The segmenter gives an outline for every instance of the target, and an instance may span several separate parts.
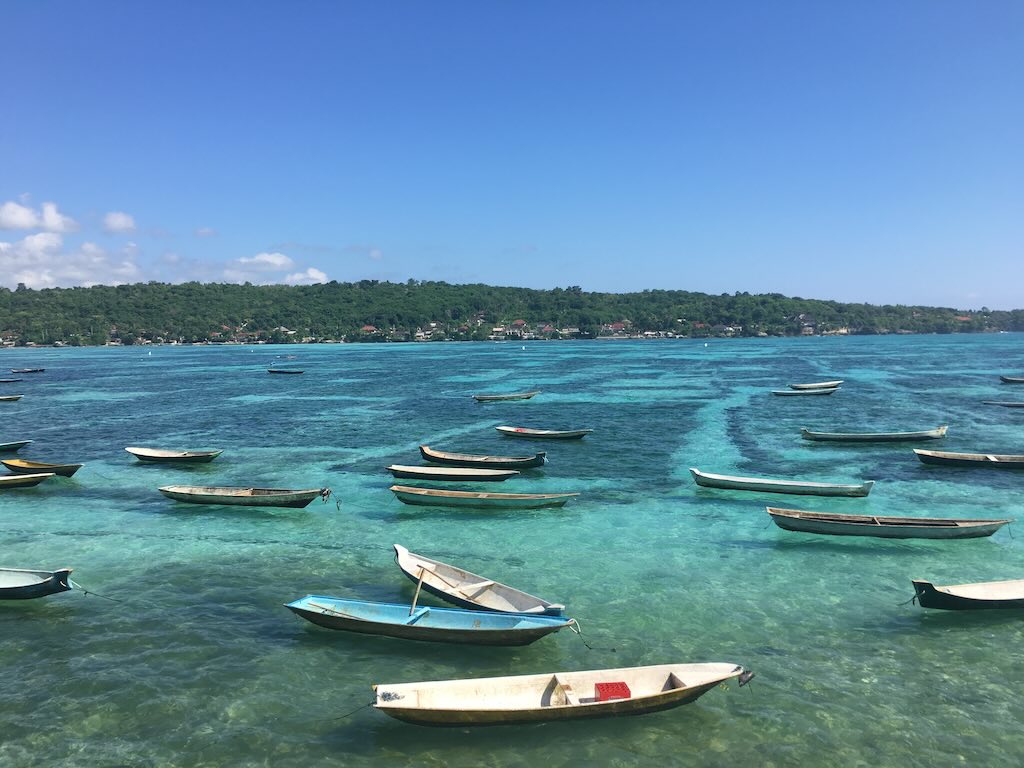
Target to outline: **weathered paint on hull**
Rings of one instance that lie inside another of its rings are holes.
[[[785,517],[772,517],[778,527],[790,531],[826,535],[853,536],[898,539],[938,539],[945,540],[978,538],[990,536],[1006,523],[1001,521],[984,526],[961,527],[909,526],[877,526],[825,521],[797,520]]]
[[[950,594],[937,590],[931,583],[919,581],[913,581],[915,592],[915,599],[921,607],[933,609],[948,610],[1022,609],[1024,609],[1024,598],[1000,600],[979,600]]]

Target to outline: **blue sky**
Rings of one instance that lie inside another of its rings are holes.
[[[3,5],[5,75],[0,80],[0,285],[40,287],[162,280],[289,282],[420,279],[609,291],[667,288],[717,293],[743,291],[856,301],[1009,309],[1024,306],[1024,8],[1018,0],[870,2],[398,2],[65,2],[14,0]]]

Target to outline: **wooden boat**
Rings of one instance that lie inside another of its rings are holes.
[[[562,506],[570,499],[580,493],[558,493],[538,494],[520,493],[516,494],[461,491],[394,485],[389,488],[401,502],[414,505],[491,508],[504,508],[527,509]]]
[[[505,401],[530,399],[540,393],[539,389],[538,391],[533,391],[505,394],[476,394],[471,396],[478,402],[484,402]]]
[[[1001,375],[1000,378],[1003,383],[1012,384],[1024,384],[1024,377],[1019,377],[1005,376]]]
[[[55,476],[55,473],[49,472],[41,472],[43,473],[16,474],[4,475],[0,476],[0,489],[7,489],[31,487],[35,486],[46,480]]]
[[[820,396],[831,395],[837,391],[840,387],[833,387],[829,388],[823,388],[800,390],[772,390],[770,394],[777,396]]]
[[[19,378],[0,378],[0,384],[15,383],[24,381],[23,379]]]
[[[983,404],[995,405],[1000,406],[1012,408],[1024,408],[1024,402],[1017,402],[995,401],[983,401]]]
[[[911,580],[916,592],[914,598],[923,608],[953,610],[994,609],[1024,609],[1024,579],[1002,581],[974,583],[944,586],[935,586],[930,582],[922,580]]]
[[[391,465],[386,468],[394,477],[421,480],[459,481],[504,481],[521,473],[517,470],[486,469],[463,467],[444,467],[401,465]]]
[[[806,440],[819,441],[848,442],[886,442],[919,441],[944,438],[949,428],[945,425],[931,430],[898,432],[860,433],[837,433],[812,431],[801,427],[801,437]]]
[[[522,427],[502,426],[498,426],[494,428],[504,436],[537,439],[579,439],[593,432],[593,429],[570,430],[552,430],[534,429]]]
[[[825,535],[867,536],[880,538],[959,539],[988,537],[1012,520],[902,517],[890,517],[829,513],[769,507],[765,509],[778,527],[786,530]]]
[[[9,370],[12,373],[18,374],[39,373],[46,371],[44,368],[13,368]]]
[[[920,461],[927,464],[951,466],[986,468],[1024,469],[1024,455],[964,453],[913,449]]]
[[[520,646],[529,644],[547,635],[570,626],[574,620],[559,617],[473,611],[459,609],[387,603],[314,595],[309,595],[285,605],[293,612],[313,623],[326,628],[412,640],[497,646]]]
[[[483,678],[373,685],[376,696],[375,708],[391,717],[417,725],[446,726],[494,725],[644,714],[669,709],[692,702],[721,683],[737,677],[744,686],[754,674],[732,663],[691,663]]]
[[[450,466],[501,469],[515,469],[519,470],[543,466],[546,461],[546,452],[539,452],[531,456],[518,457],[514,456],[502,456],[467,454],[446,452],[433,449],[425,445],[420,445],[419,449],[422,457],[425,461]]]
[[[833,496],[867,496],[874,484],[873,479],[856,484],[843,484],[730,476],[703,472],[695,468],[690,468],[691,475],[699,486],[723,489],[791,494]]]
[[[788,384],[789,388],[795,390],[810,390],[835,388],[844,383],[844,380],[836,380],[832,381],[818,382],[812,383]]]
[[[19,400],[23,397],[22,393],[17,395],[12,395],[0,396],[0,401],[15,401]]]
[[[14,452],[31,443],[31,440],[26,440],[22,441],[17,441],[2,443],[0,443],[0,452]]]
[[[64,568],[53,571],[42,571],[7,568],[0,568],[0,600],[10,600],[31,599],[71,590],[69,578],[72,568]]]
[[[17,474],[52,473],[65,477],[72,477],[84,464],[61,464],[33,461],[21,459],[0,460],[0,462],[10,471]]]
[[[237,487],[213,487],[172,485],[157,489],[167,497],[179,501],[200,504],[208,504],[271,507],[305,508],[313,499],[319,497],[326,501],[331,492],[328,488],[299,490]]]
[[[205,463],[211,461],[221,454],[223,450],[171,450],[136,447],[128,447],[124,449],[141,461],[146,462],[175,463]]]
[[[267,369],[268,373],[273,374],[293,375],[305,373],[303,369],[285,369],[271,368]]]
[[[403,546],[394,544],[395,560],[398,566],[417,586],[442,599],[466,609],[558,616],[562,614],[565,605],[550,602],[452,565],[411,552]]]

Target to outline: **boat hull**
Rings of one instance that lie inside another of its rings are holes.
[[[1002,376],[1001,374],[1000,378],[1003,383],[1012,384],[1024,384],[1024,377],[1020,377]]]
[[[481,394],[473,395],[472,398],[478,402],[491,402],[502,401],[525,400],[529,399],[541,393],[539,391],[533,391],[529,392],[491,395]]]
[[[72,569],[68,568],[50,572],[19,571],[15,569],[0,569],[7,573],[0,573],[0,600],[14,600],[33,599],[71,590],[69,579]],[[32,582],[18,585],[2,586],[11,580],[3,577],[12,574],[24,574],[25,580]]]
[[[560,507],[579,494],[575,493],[563,494],[501,494],[446,491],[435,493],[426,493],[429,489],[421,489],[393,485],[390,489],[400,501],[406,504],[414,505],[493,509],[532,509],[548,507]]]
[[[832,433],[812,431],[801,427],[801,437],[806,440],[828,442],[899,442],[924,441],[945,438],[948,427],[944,426],[931,430],[884,433]]]
[[[495,428],[498,431],[503,435],[509,437],[531,439],[570,440],[581,439],[594,431],[591,429],[558,431],[556,430],[540,430],[521,428],[500,426]]]
[[[540,452],[528,457],[510,457],[452,453],[433,450],[427,446],[419,446],[422,458],[429,462],[448,466],[497,469],[524,469],[540,467],[546,462],[546,452]]]
[[[176,501],[197,504],[259,507],[305,508],[316,498],[321,497],[326,489],[309,489],[298,491],[292,491],[285,489],[258,489],[226,488],[221,490],[228,491],[255,490],[267,492],[256,495],[232,495],[228,493],[219,493],[211,488],[200,490],[185,490],[172,486],[158,488],[163,495]]]
[[[52,464],[41,462],[35,462],[19,460],[0,460],[0,462],[12,473],[25,475],[26,474],[51,473],[65,477],[71,477],[84,465],[80,464]]]
[[[846,515],[818,514],[796,510],[776,510],[768,507],[768,512],[778,527],[789,531],[823,535],[852,536],[897,539],[922,539],[945,540],[980,538],[991,536],[1011,520],[991,520],[979,521],[932,518],[895,518]],[[797,511],[801,516],[793,516]]]
[[[519,474],[518,470],[492,470],[476,468],[452,468],[447,471],[441,468],[431,467],[420,468],[408,466],[400,466],[392,465],[387,468],[395,478],[431,481],[480,482],[499,482],[504,481]],[[465,471],[459,473],[460,469]]]
[[[697,485],[711,488],[757,492],[802,495],[859,497],[868,495],[875,481],[868,481],[855,485],[819,483],[796,481],[785,481],[743,477],[735,477],[703,473],[691,467],[690,471]]]
[[[520,614],[488,613],[447,608],[423,607],[410,614],[408,610],[411,606],[380,604],[383,609],[401,609],[398,616],[377,618],[348,614],[347,610],[358,610],[363,601],[340,601],[322,596],[308,596],[285,606],[298,615],[316,625],[330,629],[416,641],[495,646],[524,646],[569,626],[573,620],[550,617],[525,617]],[[337,610],[322,610],[335,605]],[[436,617],[440,623],[432,623]]]
[[[30,444],[32,440],[27,440],[25,441],[16,441],[5,443],[0,443],[0,452],[16,452],[26,445]]]
[[[912,580],[915,591],[914,599],[923,608],[946,610],[976,610],[999,609],[1024,609],[1024,590],[1020,597],[1001,599],[982,599],[949,593],[942,590],[950,588],[937,587],[928,581]]]
[[[975,468],[1008,469],[1024,469],[1024,455],[970,454],[930,451],[914,449],[916,454],[921,462],[930,465]]]
[[[291,369],[268,369],[268,374],[289,375],[294,375],[303,374],[305,370]]]
[[[221,454],[223,450],[203,451],[155,451],[148,449],[129,447],[124,449],[142,462],[152,463],[194,464],[211,462]]]
[[[826,396],[834,393],[840,388],[836,387],[824,388],[797,390],[772,390],[772,394],[776,396]]]
[[[833,380],[831,381],[811,383],[789,384],[788,387],[793,390],[835,389],[844,383],[844,380]]]
[[[667,710],[693,702],[711,689],[732,678],[751,675],[738,666],[723,664],[699,665],[695,664],[594,671],[581,674],[623,680],[631,690],[637,687],[634,676],[650,670],[672,676],[673,670],[694,669],[704,666],[723,669],[712,674],[703,674],[698,682],[688,686],[676,677],[679,686],[653,692],[629,693],[628,697],[599,701],[595,698],[570,700],[565,694],[562,678],[570,679],[572,688],[593,688],[592,679],[580,682],[581,673],[565,673],[405,684],[379,684],[373,686],[377,698],[375,708],[393,718],[416,725],[446,727],[489,726],[640,715]],[[465,690],[465,696],[448,696],[452,704],[440,705],[433,702],[432,691],[446,689]]]
[[[53,472],[38,472],[29,474],[15,474],[4,476],[0,476],[0,489],[11,489],[31,487],[35,486],[46,480],[55,476]]]

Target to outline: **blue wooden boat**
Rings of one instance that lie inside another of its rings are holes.
[[[312,623],[331,629],[423,641],[502,646],[519,646],[529,644],[547,635],[570,626],[575,621],[561,617],[491,612],[376,602],[316,595],[308,595],[285,606]]]
[[[10,600],[31,599],[70,590],[72,589],[69,578],[72,568],[64,568],[53,571],[42,571],[6,568],[0,568],[0,600]]]

